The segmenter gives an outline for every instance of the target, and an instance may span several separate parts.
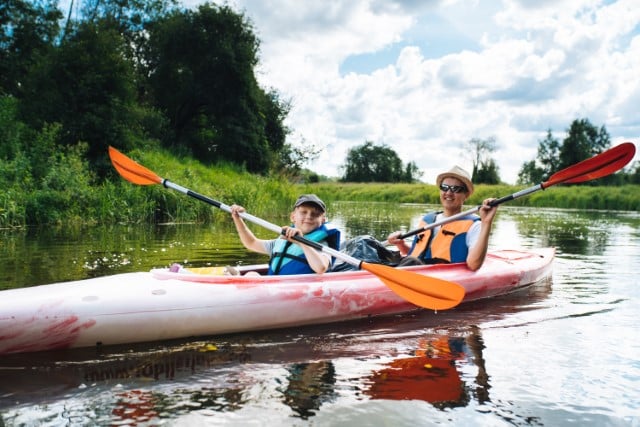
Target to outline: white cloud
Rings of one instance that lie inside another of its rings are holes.
[[[508,0],[489,2],[459,0],[429,1],[403,0],[333,0],[322,2],[291,0],[234,0],[227,3],[250,18],[262,46],[258,77],[264,88],[274,88],[293,104],[287,123],[292,130],[291,143],[307,142],[323,148],[320,158],[308,167],[322,174],[336,177],[349,149],[368,140],[391,146],[405,162],[414,161],[424,171],[423,180],[432,183],[439,172],[455,163],[470,167],[460,148],[468,139],[495,137],[500,148],[494,155],[504,181],[514,183],[522,163],[535,157],[538,143],[550,128],[561,139],[573,120],[586,117],[596,126],[605,125],[615,144],[630,140],[640,142],[640,115],[636,112],[640,93],[640,11],[636,0]],[[197,0],[182,0],[186,6],[203,3]]]
[[[538,144],[550,127],[560,139],[574,118],[588,118],[596,126],[606,125],[614,143],[639,140],[640,128],[635,105],[640,89],[634,70],[639,70],[640,9],[630,0],[611,2],[588,0],[533,2],[507,0],[487,6],[482,2],[389,2],[360,0],[323,2],[237,0],[234,4],[252,20],[261,42],[260,82],[274,88],[294,102],[288,123],[294,131],[293,141],[302,140],[325,148],[311,168],[320,173],[336,177],[349,149],[368,140],[392,146],[405,163],[414,160],[425,173],[422,179],[431,183],[439,171],[455,163],[471,166],[459,147],[470,139],[495,136],[500,148],[494,155],[504,181],[515,182],[522,163],[535,157]],[[351,70],[342,66],[355,58],[359,64]],[[364,63],[368,59],[373,65],[368,70]],[[453,43],[447,48],[448,36]]]

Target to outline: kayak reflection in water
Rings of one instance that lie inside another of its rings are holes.
[[[465,406],[469,403],[472,393],[480,404],[489,401],[489,385],[482,352],[484,345],[478,327],[474,326],[468,337],[451,337],[445,335],[427,339],[421,339],[413,357],[397,359],[389,363],[384,369],[375,372],[365,381],[370,384],[364,393],[374,399],[405,400],[422,400],[432,403],[436,408],[459,407]],[[465,384],[457,367],[457,362],[465,360],[470,361],[478,367],[475,389]]]

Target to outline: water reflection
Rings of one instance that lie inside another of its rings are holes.
[[[402,204],[394,203],[367,202],[336,202],[331,207],[331,219],[346,232],[344,238],[348,239],[361,235],[371,235],[382,241],[393,231],[407,231],[416,228],[420,219],[426,212],[438,209],[439,205]]]
[[[209,342],[195,342],[181,341],[174,344],[169,343],[155,347],[151,344],[143,344],[131,346],[112,346],[104,350],[86,349],[33,353],[27,358],[20,354],[0,356],[0,410],[3,406],[19,402],[27,396],[33,401],[47,402],[51,398],[56,399],[67,394],[84,394],[88,389],[105,390],[125,384],[129,389],[167,381],[182,382],[208,371],[230,364],[249,362],[250,354],[243,345],[221,347]]]
[[[305,420],[314,415],[316,411],[326,402],[333,400],[337,395],[335,390],[336,376],[335,367],[331,361],[316,361],[318,362],[295,363],[288,366],[287,386],[282,391],[284,397],[283,402],[292,409],[297,416]]]
[[[414,356],[399,358],[387,363],[385,367],[374,372],[366,381],[369,386],[364,393],[374,399],[407,400],[422,400],[428,402],[441,409],[466,406],[473,396],[480,404],[489,401],[489,384],[482,352],[484,345],[478,326],[473,326],[466,336],[437,335],[420,339]],[[477,371],[474,385],[465,384],[460,366],[463,364],[475,364]]]
[[[113,421],[133,425],[150,421],[158,417],[158,412],[156,411],[157,399],[152,392],[139,390],[132,390],[124,392],[118,394],[114,409],[112,411]]]
[[[509,314],[517,313],[521,322],[525,314],[540,308],[551,292],[551,280],[547,280],[503,298],[468,304],[450,312],[436,315],[428,311],[335,324],[215,337],[196,341],[187,339],[163,342],[51,352],[0,356],[0,409],[19,406],[21,402],[28,401],[32,408],[42,408],[45,417],[49,409],[63,404],[65,410],[88,424],[141,424],[153,420],[175,419],[195,412],[213,414],[236,412],[259,401],[262,407],[286,406],[294,419],[311,420],[328,404],[348,398],[359,400],[423,400],[440,409],[467,406],[474,401],[480,404],[490,401],[490,377],[486,371],[483,352],[482,326],[470,326],[505,319]],[[11,412],[18,420],[20,408]]]
[[[175,262],[194,267],[265,263],[265,256],[244,250],[230,220],[213,224],[116,225],[89,227],[52,227],[15,230],[0,230],[0,289],[4,289],[82,279],[127,272],[146,271],[152,268],[168,266]],[[491,241],[493,247],[507,247],[517,242],[526,247],[556,247],[559,254],[566,253],[578,255],[601,255],[621,234],[626,235],[640,229],[640,217],[627,213],[593,212],[509,207],[504,205],[499,211]],[[387,203],[358,203],[338,202],[331,206],[331,220],[342,229],[344,240],[360,235],[371,235],[382,241],[391,231],[415,229],[422,215],[437,206]],[[263,238],[273,237],[273,233],[260,227],[252,227],[257,236]],[[622,233],[620,227],[630,228]],[[282,219],[272,219],[276,223]]]
[[[123,379],[173,380],[190,376],[198,372],[233,361],[238,362],[245,362],[249,359],[249,355],[242,347],[229,349],[219,349],[216,345],[209,343],[204,343],[196,346],[192,345],[181,346],[147,354],[143,352],[139,354],[127,355],[117,355],[108,356],[104,363],[96,363],[92,366],[88,366],[83,370],[82,377],[83,381],[90,383]]]
[[[540,246],[552,246],[557,248],[558,252],[587,255],[602,255],[610,243],[611,236],[615,229],[610,223],[608,214],[600,211],[576,211],[545,209],[544,215],[540,215],[539,210],[521,208],[508,210],[506,214],[510,219],[515,220],[518,226],[518,233],[524,237],[541,241]]]
[[[249,424],[262,416],[266,425],[330,425],[337,412],[358,422],[364,411],[386,419],[369,418],[370,423],[402,424],[404,414],[390,414],[389,408],[398,408],[414,419],[405,425],[419,425],[425,414],[437,424],[471,425],[480,415],[491,425],[558,425],[597,420],[613,426],[623,421],[614,413],[637,414],[637,399],[632,392],[638,386],[637,340],[633,340],[637,308],[637,265],[640,216],[636,213],[597,213],[503,207],[497,219],[492,246],[558,247],[553,288],[550,279],[514,295],[468,304],[446,313],[420,311],[406,315],[283,330],[90,349],[0,357],[0,425],[50,425],[58,421],[74,425],[148,425],[170,423],[189,425],[195,415],[224,424]],[[195,225],[147,227],[137,225],[70,232],[62,230],[0,231],[0,286],[23,286],[128,271],[140,271],[182,260],[198,266],[227,264],[236,259],[252,264],[263,260],[247,258],[233,231],[216,226]],[[375,206],[367,204],[351,213],[346,205],[329,208],[336,219],[354,226],[347,234],[385,236],[384,209],[375,214]],[[403,216],[391,219],[392,228],[411,225],[428,207],[404,205],[399,208]],[[369,215],[370,223],[349,220],[349,216]],[[620,398],[613,403],[605,391],[613,389]],[[513,336],[527,337],[514,347]],[[584,358],[584,354],[598,354],[597,358]]]
[[[82,228],[68,228],[56,227],[15,230],[0,230],[0,289],[5,289],[83,279],[127,272],[147,271],[152,268],[169,266],[174,262],[180,262],[188,266],[202,266],[240,264],[253,264],[265,262],[265,258],[244,249],[231,225],[225,223],[210,225],[182,224],[150,225],[116,225]]]

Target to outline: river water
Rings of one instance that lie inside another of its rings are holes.
[[[446,425],[507,426],[640,426],[640,340],[638,322],[640,311],[640,213],[517,208],[502,206],[497,217],[490,244],[494,249],[556,246],[557,255],[552,276],[517,294],[463,305],[449,311],[435,313],[426,310],[400,315],[327,325],[101,348],[0,356],[0,426],[138,425],[345,426],[409,426]],[[166,266],[175,261],[195,266],[265,262],[242,248],[227,221],[214,226],[182,225],[93,227],[89,229],[0,230],[0,289],[35,285]],[[390,231],[413,229],[428,206],[354,203],[335,203],[329,207],[333,221],[344,230],[344,238],[369,233],[383,240]],[[271,233],[251,227],[264,238]],[[285,219],[266,218],[281,224]]]

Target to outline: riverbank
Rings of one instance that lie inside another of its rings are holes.
[[[69,154],[66,159],[59,160],[61,167],[42,185],[30,185],[14,180],[0,195],[0,228],[17,228],[29,225],[58,224],[77,224],[82,225],[132,223],[212,223],[218,220],[223,212],[197,200],[158,185],[140,186],[129,183],[114,172],[114,177],[101,183],[91,179],[91,173],[80,159]],[[338,201],[358,201],[439,204],[439,192],[434,184],[349,183],[327,182],[308,184],[292,184],[282,177],[266,177],[250,174],[231,164],[208,166],[190,158],[178,158],[161,150],[141,151],[126,154],[161,176],[201,194],[227,204],[237,203],[243,205],[253,214],[259,216],[286,216],[293,202],[300,193],[314,192],[327,202]],[[558,185],[509,202],[515,206],[634,211],[640,211],[640,185],[609,186],[576,185],[566,186]],[[507,196],[529,186],[493,185],[478,185],[467,205],[478,205],[484,198]]]
[[[559,185],[507,202],[511,205],[518,206],[559,208],[576,209],[586,209],[636,211],[640,210],[640,185],[613,186],[573,185]],[[304,191],[314,191],[320,196],[328,200],[353,201],[371,201],[408,203],[439,204],[439,189],[433,184],[335,183],[322,183],[311,186],[301,186]],[[467,201],[467,205],[474,205],[481,204],[482,200],[491,197],[497,198],[507,196],[531,186],[497,185],[480,185],[475,186],[475,192]]]

